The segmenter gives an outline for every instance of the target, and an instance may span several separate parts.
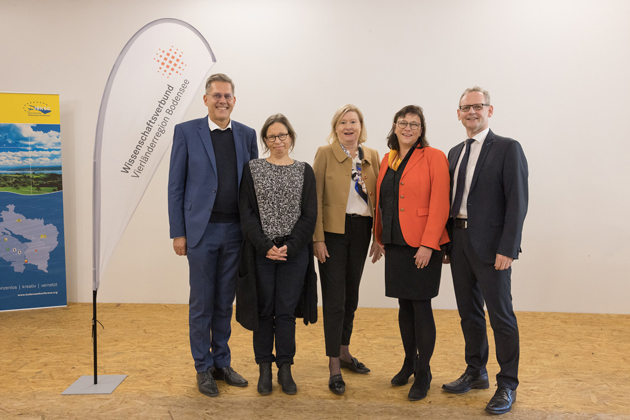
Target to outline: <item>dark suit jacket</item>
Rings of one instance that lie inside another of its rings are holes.
[[[175,126],[169,173],[168,194],[168,203],[170,230],[170,238],[186,236],[187,240],[187,246],[193,247],[198,244],[206,228],[210,218],[216,196],[218,183],[215,155],[208,123],[208,116],[199,119],[188,121]],[[237,160],[238,181],[240,186],[243,169],[249,160],[257,158],[258,154],[255,130],[235,121],[231,121]]]
[[[468,224],[468,233],[474,249],[480,259],[487,263],[495,263],[497,253],[515,259],[520,251],[521,235],[528,204],[528,165],[521,145],[513,139],[499,136],[490,130],[483,144],[474,172],[467,202]],[[448,156],[451,179],[451,196],[453,188],[454,173],[460,155],[466,143],[462,142],[450,150]]]

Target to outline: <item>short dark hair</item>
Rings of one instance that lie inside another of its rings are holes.
[[[289,152],[293,150],[297,136],[287,117],[280,113],[276,113],[278,114],[271,115],[265,122],[260,132],[261,142],[264,152],[268,152],[269,148],[265,140],[268,130],[270,126],[276,123],[281,123],[287,128],[288,134],[291,138],[291,144],[289,148]]]
[[[207,80],[205,85],[206,93],[207,94],[210,88],[212,82],[223,82],[230,83],[231,85],[232,90],[232,94],[235,94],[235,87],[233,82],[231,78],[230,78],[226,75],[222,73],[218,73],[211,75]]]
[[[397,136],[395,132],[397,121],[408,114],[416,115],[420,118],[421,124],[421,134],[419,138],[419,148],[423,148],[429,145],[428,141],[426,138],[426,123],[422,108],[416,105],[407,105],[397,112],[394,117],[392,127],[387,137],[387,144],[390,149],[399,151],[400,148]]]

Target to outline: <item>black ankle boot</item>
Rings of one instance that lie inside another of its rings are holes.
[[[394,386],[402,386],[407,384],[410,376],[415,373],[416,362],[416,358],[410,359],[406,357],[404,361],[403,365],[400,371],[392,378],[391,383]]]
[[[259,364],[259,379],[257,389],[259,394],[264,395],[269,395],[272,391],[272,377],[271,362],[263,362]]]
[[[297,391],[297,387],[292,377],[291,370],[291,363],[285,362],[280,367],[278,371],[278,382],[281,386],[284,393],[290,395],[294,395]]]
[[[408,396],[409,400],[413,401],[417,401],[425,398],[427,395],[432,377],[430,370],[424,371],[417,369],[415,373],[415,379],[413,384],[410,389]]]

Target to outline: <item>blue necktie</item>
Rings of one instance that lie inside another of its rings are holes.
[[[466,139],[466,148],[465,153],[461,161],[458,172],[457,177],[456,193],[453,201],[453,205],[451,209],[451,216],[454,220],[458,216],[462,202],[465,185],[466,175],[466,171],[468,163],[470,152],[471,145],[474,139]]]

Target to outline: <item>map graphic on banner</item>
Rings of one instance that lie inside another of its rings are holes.
[[[58,95],[0,93],[0,310],[9,310],[58,306],[66,305],[66,283],[60,125]]]

